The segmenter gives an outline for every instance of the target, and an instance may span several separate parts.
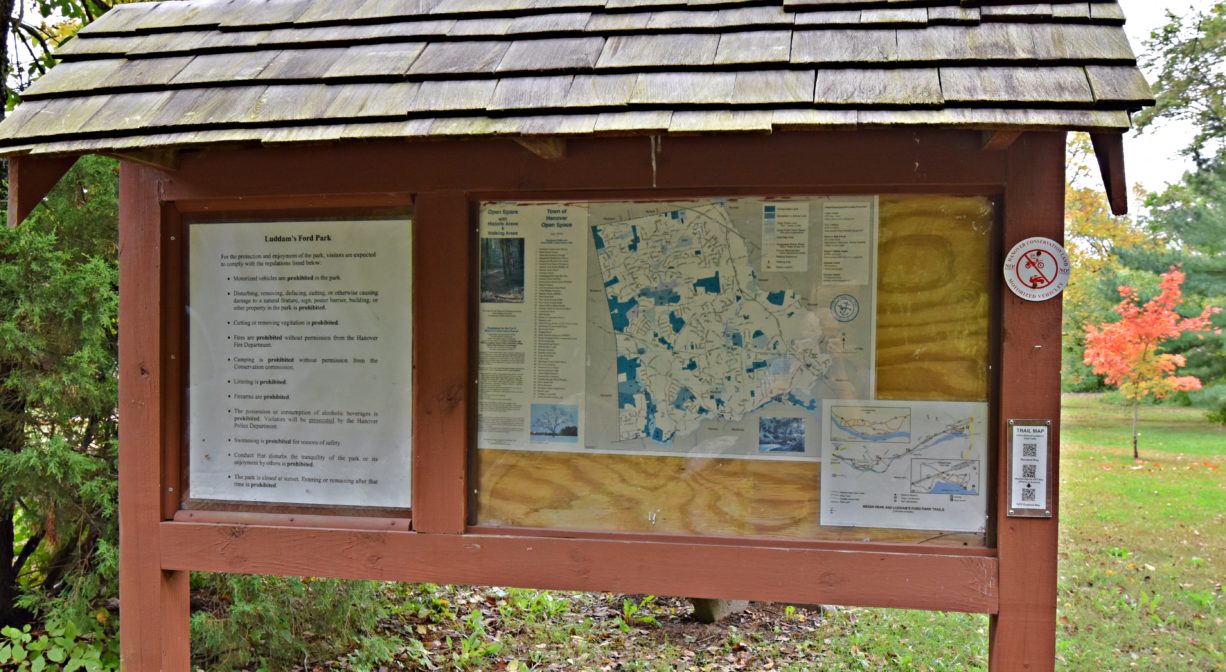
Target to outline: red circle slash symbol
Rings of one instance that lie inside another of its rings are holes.
[[[1051,285],[1058,276],[1058,265],[1054,256],[1050,253],[1043,250],[1034,250],[1023,253],[1021,263],[1017,264],[1016,273],[1019,281],[1025,286],[1035,289],[1043,289]],[[1049,268],[1053,271],[1050,278],[1045,270]]]

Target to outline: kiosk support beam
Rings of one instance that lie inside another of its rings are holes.
[[[470,361],[469,324],[471,248],[469,205],[465,193],[458,191],[420,193],[416,199],[414,218],[414,285],[416,291],[414,328],[415,360],[414,403],[415,412],[412,522],[415,531],[434,534],[461,534],[465,527],[468,436],[467,419]],[[447,282],[437,282],[437,278],[448,278]]]
[[[14,228],[23,222],[49,192],[75,164],[79,157],[75,156],[39,158],[26,156],[9,158],[8,228]]]
[[[1040,302],[1025,301],[1001,286],[1002,336],[996,520],[1000,589],[1000,611],[991,618],[989,668],[993,672],[1021,670],[1038,672],[1054,670],[1057,590],[1058,493],[1053,495],[1051,518],[1007,518],[1009,485],[1003,463],[1007,450],[1007,423],[1010,418],[1051,419],[1050,449],[1051,480],[1058,483],[1060,396],[1059,383],[1062,305],[1059,299]],[[1005,205],[1003,250],[1036,235],[1063,242],[1064,170],[1064,133],[1026,133],[1009,150]]]
[[[174,485],[163,483],[163,440],[173,431],[163,404],[166,372],[179,363],[162,326],[167,298],[163,293],[164,237],[172,235],[163,226],[156,171],[125,162],[121,166],[119,245],[121,294],[119,351],[120,475],[120,540],[121,662],[124,670],[182,672],[190,670],[189,635],[189,572],[163,571],[160,544],[163,489]]]
[[[1091,133],[1090,137],[1100,169],[1113,216],[1122,216],[1128,214],[1128,201],[1127,184],[1124,160],[1123,137],[1122,133]]]

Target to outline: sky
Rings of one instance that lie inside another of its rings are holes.
[[[1191,161],[1177,152],[1188,145],[1194,133],[1192,125],[1163,121],[1141,134],[1131,130],[1125,137],[1126,174],[1130,184],[1138,183],[1150,191],[1160,191],[1166,184],[1179,181],[1184,172],[1192,167]],[[1214,4],[1214,0],[1118,0],[1127,18],[1125,29],[1135,52],[1140,56],[1145,50],[1144,44],[1153,30],[1165,24],[1168,10],[1184,17],[1195,11],[1205,11]],[[1147,78],[1152,84],[1155,78],[1152,73],[1146,72]]]

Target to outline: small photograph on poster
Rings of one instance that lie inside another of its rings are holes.
[[[531,404],[531,442],[538,443],[577,443],[579,434],[578,406],[572,405],[541,403]]]
[[[804,419],[800,417],[760,417],[759,422],[759,452],[766,453],[803,453],[805,448],[805,426]]]
[[[980,471],[980,460],[911,459],[911,493],[926,495],[954,495],[975,496],[979,495]]]
[[[525,238],[482,238],[481,243],[481,272],[480,287],[482,303],[523,303],[525,294]]]

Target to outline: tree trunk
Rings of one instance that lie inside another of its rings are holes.
[[[1139,460],[1138,443],[1138,435],[1137,431],[1138,423],[1138,419],[1139,399],[1133,399],[1132,416],[1132,442],[1134,461]]]
[[[14,510],[12,506],[0,504],[0,626],[9,625],[17,625],[18,621],[14,603],[16,598],[16,581],[13,572],[14,555],[13,551],[14,539]]]
[[[17,624],[25,621],[29,615],[15,607],[15,601],[18,596],[18,586],[15,563],[16,558],[14,553],[16,508],[14,502],[0,501],[0,624]],[[0,386],[0,451],[18,453],[24,446],[24,428],[22,420],[25,409],[24,397],[18,391]],[[0,384],[9,378],[11,366],[0,363]]]

